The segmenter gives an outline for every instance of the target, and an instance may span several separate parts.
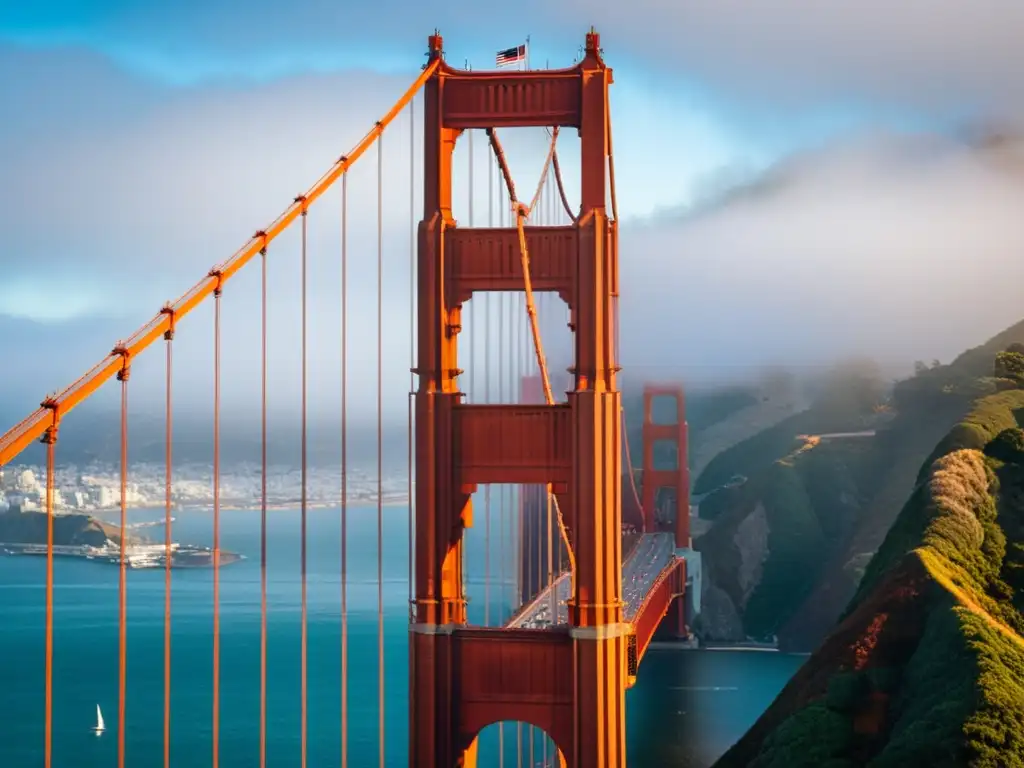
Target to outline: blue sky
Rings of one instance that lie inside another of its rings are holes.
[[[438,11],[412,0],[280,2],[224,0],[69,2],[0,4],[0,70],[17,73],[0,81],[0,227],[0,355],[21,360],[42,346],[59,350],[31,363],[53,389],[110,348],[109,328],[132,329],[241,244],[358,139],[417,73],[430,30],[441,28],[450,62],[487,68],[496,50],[531,38],[532,66],[569,65],[590,23],[597,26],[616,79],[613,94],[618,195],[623,215],[623,328],[626,368],[706,379],[770,362],[819,367],[838,354],[868,353],[899,362],[952,355],[1020,317],[1006,288],[1024,239],[1018,219],[1022,177],[960,138],[966,128],[995,128],[1016,134],[1023,97],[1024,5],[1008,0],[865,2],[814,8],[798,0],[689,2],[638,0],[597,9],[582,0],[525,0],[496,12],[475,1],[453,0]],[[387,248],[397,286],[387,292],[390,307],[405,313],[400,260],[408,257],[408,130],[400,120],[386,146]],[[727,201],[698,219],[686,218],[687,207],[768,174],[769,195]],[[543,159],[543,139],[513,136],[508,147],[522,188]],[[314,290],[314,311],[325,327],[334,322],[337,275],[325,266]],[[374,217],[372,167],[352,173],[361,218]],[[297,291],[292,261],[277,276],[281,313],[293,313]],[[323,252],[335,246],[336,218],[311,218],[312,243]],[[375,273],[368,268],[351,276],[360,295],[370,295]],[[981,300],[946,304],[968,279]],[[354,248],[373,249],[372,232],[353,233]],[[575,174],[571,137],[562,150],[568,176]],[[293,352],[292,327],[281,327],[281,347]],[[239,353],[237,364],[251,373],[252,355]],[[238,320],[239,347],[252,324]],[[394,360],[396,380],[408,364]]]

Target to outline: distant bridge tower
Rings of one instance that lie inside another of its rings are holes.
[[[410,766],[440,768],[475,765],[477,735],[491,723],[514,720],[541,727],[558,747],[563,764],[577,768],[622,768],[625,764],[625,695],[630,626],[623,618],[621,548],[621,398],[616,381],[614,297],[618,292],[617,228],[606,213],[609,131],[608,88],[613,74],[601,59],[599,35],[587,34],[584,59],[571,69],[497,73],[457,71],[440,60],[424,91],[424,219],[419,226],[417,390],[415,394],[415,594],[410,635]],[[581,142],[581,203],[577,221],[566,227],[526,227],[535,290],[557,292],[570,305],[575,347],[572,390],[566,403],[551,405],[485,405],[464,403],[458,384],[457,342],[463,304],[477,292],[523,289],[517,229],[476,229],[457,226],[452,216],[451,162],[454,145],[464,129],[555,126],[578,128]],[[573,590],[568,601],[569,625],[546,630],[467,627],[462,567],[465,528],[472,526],[471,495],[479,483],[552,484],[565,520],[575,561]],[[442,59],[442,38],[436,34],[428,39],[431,62]]]
[[[684,392],[681,385],[660,385],[648,384],[644,386],[643,403],[643,427],[642,502],[646,532],[656,532],[656,503],[659,490],[666,489],[674,491],[676,501],[675,530],[676,548],[690,548],[690,481],[688,465],[688,426],[686,421]],[[654,452],[655,444],[662,441],[671,443],[676,447],[677,467],[670,469],[656,469],[654,465]],[[676,405],[676,423],[663,424],[654,422],[653,409],[655,398],[674,398]]]
[[[688,428],[685,411],[685,397],[682,385],[665,385],[645,384],[643,396],[643,413],[642,506],[646,532],[655,532],[657,528],[656,510],[658,491],[664,489],[674,491],[676,506],[673,529],[676,551],[687,560],[687,596],[675,600],[669,610],[669,620],[660,627],[681,637],[688,635],[687,599],[699,612],[700,556],[691,549],[690,520],[690,477],[688,465]],[[656,469],[654,465],[654,449],[657,442],[673,443],[676,449],[677,465],[671,469]],[[676,406],[675,423],[657,423],[654,419],[654,401],[658,398],[674,398]]]

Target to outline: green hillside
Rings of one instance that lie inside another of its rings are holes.
[[[930,463],[866,571],[862,585],[841,622],[748,733],[716,765],[762,768],[841,766],[1024,766],[1024,459],[1024,390],[1014,389],[981,398],[940,444],[944,452]]]
[[[996,370],[993,362],[1002,350],[1024,341],[1024,323],[1020,323],[946,365],[918,366],[917,374],[884,391],[865,366],[841,366],[813,407],[717,455],[697,480],[695,492],[713,491],[700,503],[701,518],[715,520],[711,530],[694,543],[707,556],[713,604],[728,601],[739,621],[730,628],[713,626],[710,638],[722,640],[778,636],[784,647],[806,651],[816,647],[851,599],[869,561],[882,542],[903,505],[934,459],[958,447],[982,448],[990,437],[992,416],[980,411],[967,418],[978,399],[1015,385],[1012,371]],[[816,435],[872,429],[876,435],[863,439],[814,440]],[[781,589],[774,586],[775,575],[798,570],[804,577],[800,582]],[[746,479],[742,485],[720,486],[736,476]],[[750,533],[765,528],[767,536]],[[749,575],[743,584],[737,574]]]

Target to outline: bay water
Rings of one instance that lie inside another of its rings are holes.
[[[707,767],[753,723],[804,659],[771,652],[651,650],[644,656],[637,684],[626,694],[629,766],[646,768]],[[54,767],[116,766],[118,714],[118,567],[79,558],[55,558]],[[220,765],[226,768],[251,768],[259,765],[260,535],[259,511],[227,510],[221,514],[221,547],[244,554],[247,559],[221,569]],[[0,767],[27,768],[42,765],[44,690],[44,557],[0,556]],[[340,510],[317,509],[308,511],[308,765],[340,766],[341,728]],[[268,512],[268,766],[298,766],[300,742],[300,515],[294,510]],[[171,764],[185,766],[210,765],[212,745],[212,570],[173,570]],[[349,766],[379,766],[377,523],[376,507],[359,506],[348,512],[348,702]],[[139,768],[159,768],[163,763],[163,568],[128,571],[126,764]],[[408,682],[407,678],[408,564],[407,509],[387,506],[383,513],[384,688],[385,766],[407,767]],[[488,550],[483,519],[478,513],[476,527],[467,533],[466,562],[471,621],[483,624],[485,600],[492,625],[510,613],[514,591],[511,535],[494,515]],[[503,760],[499,759],[499,726],[491,726],[481,734],[479,765],[515,767],[540,764],[545,753],[542,735],[527,725],[502,724]],[[210,511],[175,511],[174,540],[207,546],[213,541]],[[97,703],[103,708],[107,730],[98,738],[92,731]],[[161,511],[131,511],[131,522],[160,519]],[[141,531],[162,541],[162,528]],[[521,762],[515,739],[521,732],[523,741]],[[485,559],[492,575],[485,590]]]

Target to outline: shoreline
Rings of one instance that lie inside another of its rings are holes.
[[[120,565],[119,552],[114,549],[105,549],[88,545],[53,545],[53,557],[85,559],[102,565]],[[172,570],[187,569],[210,569],[214,567],[212,550],[195,545],[180,544],[172,551],[170,566]],[[126,551],[125,566],[132,570],[147,570],[165,567],[166,553],[160,549],[147,552]],[[46,544],[7,542],[0,542],[0,556],[45,557],[49,552]],[[221,568],[247,559],[243,553],[220,549],[218,560]]]
[[[699,643],[695,644],[686,640],[655,640],[648,645],[652,649],[677,650],[708,651],[740,651],[778,653],[787,653],[774,644],[768,643],[760,643],[753,641],[719,642]]]
[[[120,511],[120,505],[82,509],[70,507],[55,507],[54,515],[69,514],[85,515],[94,517],[100,514]],[[223,511],[246,511],[259,512],[263,510],[260,503],[242,502],[222,502],[219,507]],[[171,506],[172,512],[213,511],[212,501],[189,504],[176,503]],[[280,502],[268,503],[266,507],[267,511],[299,511],[301,507],[301,499],[290,502]],[[327,501],[307,502],[307,510],[341,509],[340,501]],[[164,501],[129,505],[129,511],[165,510],[166,506]],[[348,501],[347,507],[377,507],[377,501],[373,498],[361,498]],[[407,499],[385,499],[381,505],[384,508],[401,508],[409,506]],[[27,511],[45,513],[45,509],[34,509]]]

